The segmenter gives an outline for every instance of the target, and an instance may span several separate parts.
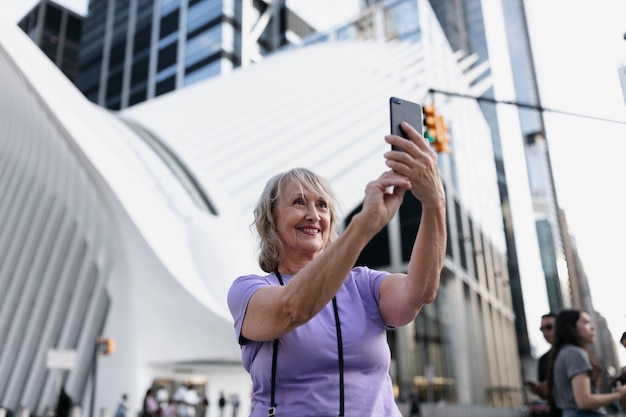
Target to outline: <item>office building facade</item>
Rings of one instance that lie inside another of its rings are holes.
[[[83,29],[83,49],[80,59],[81,74],[77,85],[89,100],[110,109],[122,109],[218,74],[227,74],[237,67],[255,62],[271,51],[312,32],[312,28],[286,7],[284,1],[179,0],[91,0]]]

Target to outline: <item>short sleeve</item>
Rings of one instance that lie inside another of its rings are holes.
[[[388,272],[376,270],[365,267],[357,267],[352,270],[352,275],[361,297],[362,301],[366,307],[370,318],[380,320],[382,323],[382,317],[379,310],[380,292],[380,287],[382,282],[389,274]],[[384,325],[388,329],[393,329],[396,327]]]
[[[228,305],[232,316],[233,316],[236,335],[238,341],[240,345],[244,345],[249,341],[240,335],[243,321],[247,308],[249,302],[253,294],[262,287],[269,285],[269,283],[265,277],[254,275],[248,275],[237,278],[234,282],[229,290],[227,298]]]
[[[572,352],[568,361],[566,370],[567,376],[570,379],[579,374],[589,372],[592,368],[587,354],[585,350],[581,348],[579,348]]]

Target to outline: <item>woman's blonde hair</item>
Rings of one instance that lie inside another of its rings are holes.
[[[276,229],[275,209],[277,201],[281,198],[285,185],[292,179],[305,190],[321,195],[328,203],[330,214],[330,226],[328,244],[334,241],[338,235],[337,228],[337,213],[338,205],[334,194],[327,180],[304,168],[295,168],[273,176],[266,184],[264,189],[254,210],[254,225],[257,231],[259,240],[259,264],[262,270],[269,273],[275,271],[283,254],[283,246]]]

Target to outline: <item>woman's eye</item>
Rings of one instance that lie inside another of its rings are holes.
[[[304,205],[305,203],[304,199],[300,198],[296,198],[298,199],[294,200],[294,205]]]
[[[323,202],[319,202],[318,205],[319,207],[324,208],[328,208],[328,204],[326,202],[322,201]]]

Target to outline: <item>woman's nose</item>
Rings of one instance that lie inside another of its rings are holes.
[[[307,206],[307,212],[306,214],[307,218],[315,219],[319,219],[320,218],[319,213],[317,207],[313,204]]]

